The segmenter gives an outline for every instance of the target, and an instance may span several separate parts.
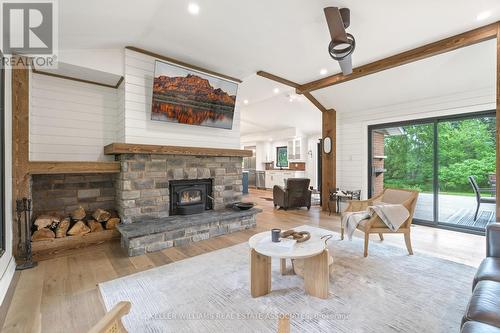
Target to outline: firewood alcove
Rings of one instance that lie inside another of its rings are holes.
[[[40,260],[52,258],[60,254],[72,249],[94,245],[120,238],[116,226],[121,220],[115,210],[115,176],[114,172],[86,173],[61,173],[57,172],[47,173],[31,173],[30,182],[30,188],[33,205],[32,222],[32,249],[35,260]]]

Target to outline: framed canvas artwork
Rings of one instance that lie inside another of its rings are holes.
[[[205,126],[226,129],[232,129],[238,83],[166,62],[156,61],[155,66],[152,101],[151,119],[161,121],[190,125]]]

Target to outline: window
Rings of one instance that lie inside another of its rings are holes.
[[[5,75],[3,66],[4,65],[0,65],[0,173],[1,171],[0,180],[0,255],[4,253],[5,249],[5,135],[4,130],[5,132],[4,123],[5,125],[4,105]],[[0,58],[3,64],[3,55],[0,51]]]
[[[496,120],[494,110],[469,114],[457,115],[369,126],[369,191],[371,196],[379,194],[386,188],[398,188],[416,190],[420,192],[415,211],[414,221],[422,224],[478,233],[483,233],[487,225],[496,221],[495,193],[496,189]]]
[[[279,168],[288,167],[288,150],[286,146],[281,146],[283,147],[277,147],[276,150],[276,166]]]

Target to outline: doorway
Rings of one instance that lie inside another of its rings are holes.
[[[486,226],[496,221],[495,209],[496,169],[496,136],[495,132],[496,126],[495,113],[485,112],[369,126],[369,157],[369,195],[374,196],[381,193],[384,188],[398,188],[418,190],[420,192],[414,218],[416,223],[473,232],[484,232]]]

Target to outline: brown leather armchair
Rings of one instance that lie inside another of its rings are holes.
[[[280,207],[286,210],[289,208],[302,207],[306,207],[309,211],[311,204],[311,190],[309,189],[310,179],[304,178],[288,178],[286,184],[286,188],[280,187],[282,186],[275,185],[273,189],[273,201],[275,207]]]

